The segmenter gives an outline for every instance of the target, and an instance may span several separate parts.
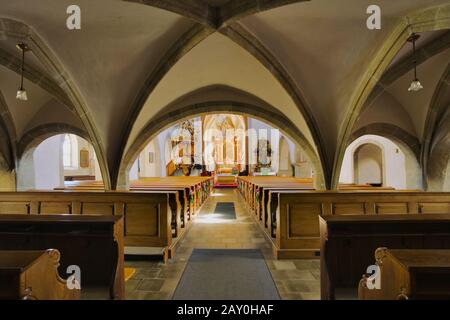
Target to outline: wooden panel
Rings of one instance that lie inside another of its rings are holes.
[[[159,215],[160,211],[159,205],[153,204],[140,204],[127,204],[125,211],[125,236],[154,236],[159,237],[159,232],[158,227],[160,219]]]
[[[289,227],[288,234],[289,238],[304,237],[319,237],[319,232],[318,217],[321,212],[321,208],[320,204],[313,204],[303,203],[301,204],[292,204],[288,206],[288,215]]]
[[[30,203],[28,202],[0,202],[0,214],[28,214],[30,209]]]
[[[434,202],[430,203],[419,203],[419,213],[450,213],[450,203],[445,203]]]
[[[86,203],[86,202],[82,204],[82,209],[81,213],[85,215],[99,215],[97,214],[106,215],[114,215],[114,204],[108,203]]]
[[[40,209],[39,213],[42,214],[71,214],[71,202],[41,202],[40,207]]]
[[[378,214],[407,214],[408,212],[408,204],[406,203],[377,203],[375,206],[376,211],[374,211]]]
[[[333,210],[332,214],[335,215],[358,215],[365,214],[365,207],[364,203],[333,203]]]

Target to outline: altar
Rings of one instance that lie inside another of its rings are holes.
[[[221,167],[220,167],[217,172],[214,179],[215,183],[215,187],[237,187],[237,178],[239,170],[237,168]]]

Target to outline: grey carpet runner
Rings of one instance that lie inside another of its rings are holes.
[[[174,300],[281,300],[273,279],[260,250],[254,249],[194,249],[178,285],[173,297]]]
[[[225,219],[229,220],[236,219],[236,215],[234,203],[232,202],[217,202],[216,207],[214,213],[215,216],[216,214],[218,218]]]

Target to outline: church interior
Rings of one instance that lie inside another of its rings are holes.
[[[0,300],[395,300],[450,299],[450,3],[445,0],[284,0],[262,1],[240,0],[76,0],[0,0]]]

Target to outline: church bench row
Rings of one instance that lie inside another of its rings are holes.
[[[0,214],[39,215],[78,215],[85,216],[89,215],[124,216],[124,226],[125,246],[132,248],[160,248],[166,260],[170,256],[174,240],[178,239],[182,233],[183,227],[181,220],[181,207],[177,191],[165,191],[123,192],[89,191],[67,191],[29,192],[0,192]]]
[[[274,252],[278,258],[312,258],[320,256],[320,237],[318,216],[358,215],[379,215],[402,214],[406,215],[440,213],[450,213],[450,193],[434,193],[411,191],[309,191],[278,189],[268,189],[267,203],[263,203],[266,209],[262,211],[262,216],[258,221],[268,237],[272,240]]]
[[[431,249],[427,250],[419,249],[390,249],[383,247],[375,250],[375,259],[373,260],[378,268],[378,275],[373,279],[365,274],[358,285],[358,298],[361,300],[401,300],[418,299],[422,300],[427,299],[441,299],[450,300],[450,250],[441,250]]]
[[[0,300],[76,300],[80,299],[80,290],[76,289],[69,289],[67,281],[61,278],[57,269],[60,261],[60,254],[58,250],[54,249],[36,250],[32,251],[28,250],[15,251],[11,250],[4,251],[0,249]]]
[[[143,178],[131,182],[130,190],[156,190],[162,188],[166,190],[172,188],[185,188],[185,197],[188,202],[185,206],[186,210],[186,214],[190,219],[190,214],[194,215],[204,202],[212,191],[214,183],[212,177],[183,177],[165,177]]]
[[[321,251],[321,299],[332,299],[339,298],[340,289],[350,289],[356,294],[362,275],[366,274],[368,267],[374,264],[373,254],[379,247],[386,247],[390,249],[412,249],[416,250],[431,249],[450,250],[450,214],[431,214],[375,215],[354,215],[326,216],[320,217]],[[422,279],[424,285],[429,287],[436,283],[436,276],[432,274]],[[446,288],[448,294],[450,288]],[[448,282],[448,272],[446,276]]]
[[[267,176],[240,176],[237,178],[238,186],[238,190],[243,197],[249,210],[254,213],[258,220],[261,221],[265,211],[267,210],[268,193],[270,189],[301,190],[314,190],[313,186],[312,179],[299,179],[291,177]]]
[[[250,210],[253,211],[260,220],[267,206],[270,189],[299,190],[314,190],[312,179],[307,178],[303,179],[290,177],[266,176],[247,176],[249,177],[240,176],[238,179],[238,189],[245,200]],[[396,189],[390,187],[375,187],[368,184],[340,184],[338,190],[371,191],[392,191]],[[419,190],[410,190],[414,192]]]
[[[181,207],[182,217],[181,221],[183,225],[196,213],[212,191],[213,187],[213,177],[156,177],[154,178],[145,178],[136,181],[132,181],[130,187],[130,191],[163,191],[167,190],[171,191],[175,191],[179,193],[179,199]],[[55,188],[55,190],[73,190],[80,191],[103,190],[104,188],[102,181],[91,181],[89,182],[73,182],[65,183],[65,187],[59,188]]]
[[[54,263],[54,267],[58,267],[58,273],[61,278],[66,277],[79,267],[79,272],[81,288],[81,296],[88,298],[91,292],[98,296],[111,299],[124,299],[124,246],[123,242],[124,226],[124,219],[122,215],[118,216],[59,215],[9,214],[0,214],[0,252],[4,250],[9,252],[3,253],[4,258],[13,259],[13,255],[16,259],[8,263],[20,264],[17,260],[21,255],[24,260],[24,251],[35,250],[45,251],[49,249],[57,249],[61,256],[52,251],[51,263]],[[61,285],[65,283],[59,278],[55,287],[55,272],[44,263],[39,267],[30,269],[27,277],[25,286],[31,298],[46,299],[69,298],[76,298],[80,295],[75,291],[68,294]],[[0,294],[11,295],[11,288],[3,287],[6,283],[2,281]],[[14,294],[9,297],[15,299],[22,296],[24,291],[23,286],[18,294]],[[10,274],[4,279],[14,281]],[[7,263],[2,259],[0,266]],[[53,288],[59,292],[47,291]]]

